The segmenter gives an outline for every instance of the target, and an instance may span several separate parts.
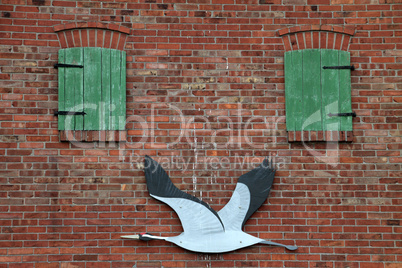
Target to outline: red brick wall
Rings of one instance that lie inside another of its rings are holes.
[[[2,0],[0,4],[0,253],[0,267],[310,267],[364,267],[395,268],[401,266],[401,147],[402,3],[398,0],[214,0],[169,1],[165,0],[105,1]],[[54,112],[57,108],[57,53],[62,46],[53,25],[93,21],[116,24],[131,29],[123,49],[127,52],[127,143],[80,143],[60,142]],[[351,61],[357,68],[352,74],[352,106],[356,114],[352,143],[288,143],[286,134],[283,65],[284,45],[278,31],[285,28],[306,25],[352,26],[356,31],[350,42]],[[177,216],[166,205],[149,198],[141,165],[145,153],[162,162],[179,188],[201,198],[217,210],[228,201],[238,177],[268,155],[273,156],[279,169],[269,199],[246,224],[245,231],[262,238],[300,246],[296,253],[269,246],[256,246],[225,254],[194,254],[164,242],[145,243],[120,239],[120,235],[147,232],[163,235],[177,234],[182,230]]]

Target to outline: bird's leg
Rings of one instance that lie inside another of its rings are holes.
[[[285,248],[292,251],[297,249],[298,248],[297,246],[293,246],[287,245],[282,244],[270,241],[264,240],[265,241],[261,241],[260,243],[265,244],[276,246],[284,247]]]

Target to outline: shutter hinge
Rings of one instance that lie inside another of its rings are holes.
[[[329,113],[328,115],[329,117],[338,116],[349,116],[356,117],[356,113],[354,112],[350,112],[352,113],[333,113],[335,114]]]
[[[62,63],[58,63],[54,65],[54,68],[57,69],[60,67],[73,68],[81,68],[85,67],[82,65],[66,64]]]
[[[87,113],[83,112],[79,112],[67,111],[55,111],[54,114],[55,116],[62,115],[84,115]]]
[[[350,69],[352,71],[356,70],[355,69],[354,65],[349,65],[351,66],[346,65],[348,66],[323,66],[323,69]]]

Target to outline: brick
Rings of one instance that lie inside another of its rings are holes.
[[[80,47],[82,46],[81,42],[81,38],[80,31],[78,30],[73,30],[72,33],[74,41],[74,47]]]
[[[118,45],[119,37],[120,39],[120,34],[116,32],[113,32],[111,40],[113,41],[111,41],[111,45],[110,47],[114,49],[117,49]]]
[[[285,28],[280,30],[279,29],[278,34],[279,36],[284,35],[289,33],[289,28]]]
[[[89,45],[88,37],[88,33],[87,29],[83,29],[79,31],[80,35],[80,40],[82,48],[83,47],[88,47]]]
[[[285,48],[285,51],[287,51],[291,50],[291,46],[289,37],[287,36],[286,35],[283,39],[283,43]]]
[[[328,33],[327,38],[327,49],[333,49],[334,47],[335,38],[335,34],[333,33]]]
[[[325,31],[321,32],[320,33],[320,48],[325,48],[329,47],[327,45],[327,32],[323,32]]]
[[[103,30],[99,30],[99,28],[96,32],[96,43],[98,47],[102,47],[104,38],[104,32]]]
[[[296,37],[296,35],[295,34],[291,34],[290,36],[289,34],[290,42],[290,43],[292,50],[297,50],[298,48],[298,43]]]
[[[122,50],[124,50],[125,43],[126,41],[127,35],[123,34],[121,34],[120,37],[119,42],[117,46],[117,49]]]
[[[307,32],[306,31],[305,36],[306,49],[310,49],[313,48],[312,43],[312,32]]]
[[[344,36],[340,34],[336,34],[334,46],[334,49],[340,50],[342,45],[343,37]]]
[[[65,36],[67,43],[67,47],[74,47],[74,41],[73,36],[71,31],[67,31],[65,32]]]
[[[89,47],[96,47],[97,40],[96,39],[96,30],[92,29],[88,29],[87,32],[88,30],[88,37],[89,43]]]
[[[64,24],[60,24],[58,25],[53,26],[53,30],[56,32],[61,31],[67,29],[65,27],[67,26]]]

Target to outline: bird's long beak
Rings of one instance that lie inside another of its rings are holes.
[[[139,235],[128,235],[124,236],[121,236],[121,238],[132,239],[136,240],[140,240],[139,237]]]

